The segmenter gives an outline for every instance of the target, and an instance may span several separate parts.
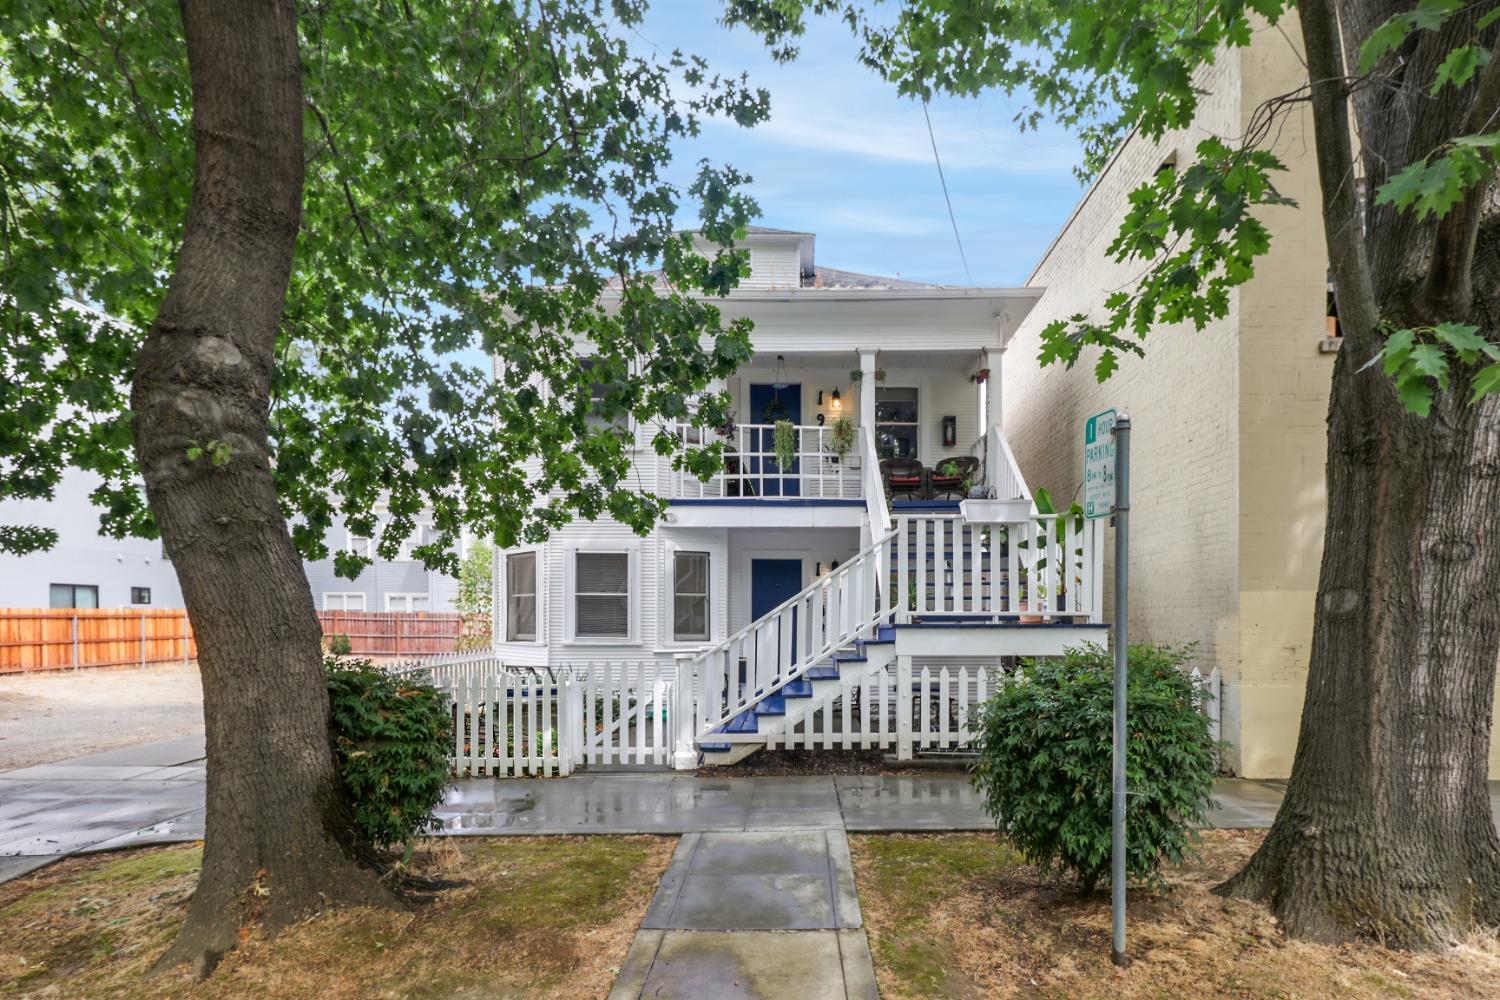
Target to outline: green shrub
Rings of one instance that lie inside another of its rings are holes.
[[[326,660],[335,752],[343,781],[353,799],[356,822],[373,844],[386,847],[409,843],[421,831],[442,827],[434,812],[451,780],[449,757],[451,742],[452,711],[447,695],[425,682],[387,673],[365,660],[342,660],[332,657]]]
[[[349,636],[345,634],[334,634],[328,637],[328,650],[329,654],[336,657],[341,656],[348,656],[353,651]]]
[[[1113,654],[1093,644],[1067,651],[1062,659],[1028,661],[979,712],[979,759],[973,781],[1001,832],[1043,872],[1074,872],[1087,892],[1110,875]],[[1205,693],[1183,670],[1192,649],[1142,645],[1129,648],[1127,775],[1127,875],[1159,884],[1162,863],[1181,861],[1189,851],[1209,802],[1220,753],[1201,708]]]

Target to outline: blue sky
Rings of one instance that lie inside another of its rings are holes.
[[[952,232],[920,104],[898,96],[894,87],[857,62],[857,45],[842,24],[822,19],[811,24],[797,61],[778,65],[752,33],[716,24],[717,0],[656,0],[639,34],[640,44],[704,55],[717,73],[748,71],[752,83],[771,92],[771,120],[749,131],[723,121],[707,122],[701,136],[678,147],[678,165],[685,169],[701,158],[731,164],[754,177],[750,189],[762,209],[760,224],[817,233],[816,257],[821,265],[936,282],[968,284]],[[1076,141],[1058,129],[1022,133],[1012,120],[1017,106],[999,92],[975,100],[935,99],[929,111],[974,284],[1021,285],[1083,191],[1071,170],[1080,158]]]

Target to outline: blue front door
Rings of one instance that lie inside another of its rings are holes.
[[[801,591],[804,586],[801,559],[751,559],[751,616],[753,621],[770,612]],[[775,636],[775,645],[770,648],[778,661],[770,673],[781,673],[796,663],[796,636],[792,637],[792,663],[780,663],[781,636]],[[794,609],[791,619],[791,626],[795,632],[798,618]]]
[[[778,420],[787,420],[796,425],[801,424],[801,384],[750,384],[749,391],[750,424],[774,425]],[[800,496],[800,483],[794,479],[784,481],[775,477],[779,472],[791,475],[798,471],[799,463],[795,460],[789,469],[780,470],[773,459],[762,459],[757,456],[750,459],[747,471],[755,476],[763,471],[766,476],[762,496]],[[765,454],[774,452],[774,432],[771,428],[755,432],[755,440],[749,443],[755,451]]]

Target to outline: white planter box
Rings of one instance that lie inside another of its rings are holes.
[[[965,520],[971,523],[990,523],[1013,522],[1025,520],[1031,515],[1031,500],[999,500],[967,499],[960,502],[960,510]]]

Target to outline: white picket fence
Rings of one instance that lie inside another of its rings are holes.
[[[564,776],[586,764],[669,764],[674,741],[667,728],[677,667],[656,660],[595,664],[586,667],[542,668],[507,665],[488,654],[460,654],[431,659],[412,669],[425,675],[452,698],[454,723],[451,762],[457,775],[526,776]]]
[[[810,712],[767,740],[771,748],[848,749],[893,749],[900,759],[911,759],[918,751],[956,751],[967,747],[973,737],[968,725],[979,707],[1005,679],[996,667],[980,664],[926,663],[913,666],[904,658],[862,678],[842,677],[840,692],[828,705]]]
[[[454,732],[450,761],[457,776],[538,777],[565,776],[586,765],[677,765],[698,759],[693,740],[700,724],[695,698],[699,685],[678,685],[679,665],[652,660],[615,662],[568,668],[510,667],[489,655],[462,654],[431,660],[415,668],[448,693],[453,703]],[[787,726],[766,734],[769,749],[886,750],[907,761],[921,753],[962,752],[971,748],[977,711],[1009,677],[993,665],[977,662],[897,660],[860,678],[846,673],[835,696],[818,706],[788,698]],[[1217,669],[1206,675],[1194,668],[1189,675],[1206,691],[1203,706],[1213,738],[1218,739],[1221,678]]]

